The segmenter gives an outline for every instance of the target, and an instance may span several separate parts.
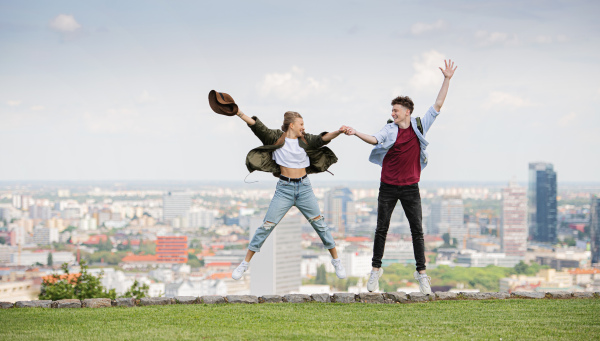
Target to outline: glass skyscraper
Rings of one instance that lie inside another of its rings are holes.
[[[557,177],[552,164],[539,162],[539,163],[529,163],[529,178],[528,201],[529,223],[529,236],[531,240],[539,242],[555,243],[557,236]]]
[[[591,211],[590,227],[591,239],[591,247],[592,265],[596,264],[600,264],[600,197],[596,196],[592,196]]]

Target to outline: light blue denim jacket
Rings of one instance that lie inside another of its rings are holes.
[[[398,133],[399,126],[394,122],[387,124],[377,133],[373,135],[377,140],[378,144],[374,146],[369,157],[369,161],[382,166],[384,158],[388,151],[395,143]],[[428,162],[428,154],[426,150],[429,143],[426,141],[425,136],[431,126],[439,114],[435,109],[431,106],[421,120],[423,131],[423,135],[418,129],[416,119],[415,117],[411,117],[411,125],[419,140],[421,150],[420,157],[421,171],[425,168]]]

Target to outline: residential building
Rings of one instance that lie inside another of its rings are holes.
[[[49,251],[24,251],[20,252],[13,252],[10,256],[10,261],[9,265],[18,266],[30,266],[38,264],[46,265],[48,261],[48,257]],[[58,265],[63,263],[74,264],[76,260],[74,253],[61,251],[62,252],[52,252],[53,263]]]
[[[49,245],[59,242],[59,233],[58,229],[40,226],[34,227],[34,236],[33,236],[35,244],[40,245]]]
[[[165,289],[165,297],[187,296],[191,296],[195,297],[211,295],[219,295],[223,296],[228,294],[226,283],[222,280],[210,280],[206,280],[194,281],[188,280],[175,283],[166,284]]]
[[[527,224],[527,193],[525,188],[519,186],[514,183],[510,183],[508,187],[502,190],[502,224],[499,232],[501,241],[502,252],[509,256],[519,256],[524,257],[527,250],[528,227]]]
[[[0,282],[0,301],[7,302],[27,301],[32,300],[37,300],[38,295],[40,291],[40,285],[36,284],[34,280],[26,280],[24,281],[20,281]]]
[[[325,193],[324,200],[324,209],[323,214],[328,225],[336,230],[343,235],[347,235],[349,231],[356,224],[356,214],[354,206],[353,194],[349,188],[343,187],[337,187]]]
[[[249,269],[251,276],[250,289],[251,295],[268,295],[273,294],[280,295],[298,291],[301,284],[301,225],[305,220],[294,206],[272,231],[270,235],[263,245],[260,252],[256,253],[253,258]],[[253,236],[258,226],[251,226],[249,234]]]
[[[30,207],[29,208],[29,215],[31,219],[37,219],[46,220],[51,218],[51,207],[47,206],[38,205],[34,205]]]
[[[429,219],[429,223],[428,234],[441,235],[448,233],[451,238],[456,238],[461,245],[468,232],[464,222],[464,206],[462,198],[455,196],[450,196],[446,195],[432,203],[431,208],[431,213]]]
[[[156,245],[156,254],[158,263],[169,263],[173,264],[180,263],[187,263],[188,257],[188,251],[187,236],[157,236]]]
[[[347,276],[352,277],[357,277],[366,276],[371,271],[372,267],[372,252],[361,252],[358,251],[354,252],[344,252],[339,256],[346,270]],[[328,256],[328,261],[330,258]]]
[[[190,227],[196,227],[208,229],[214,225],[218,211],[210,209],[206,209],[202,207],[192,207],[189,213],[188,223]]]
[[[416,264],[412,242],[408,242],[403,240],[397,241],[387,241],[385,251],[382,260],[382,266],[385,267],[391,264],[397,263],[404,264]]]
[[[80,229],[85,231],[90,230],[96,230],[98,227],[97,220],[89,215],[86,214],[80,221],[79,228]]]
[[[172,223],[174,219],[179,218],[180,223],[182,220],[187,221],[191,206],[191,194],[187,192],[169,192],[163,196],[163,221],[167,223]],[[186,225],[181,227],[188,227]]]
[[[468,250],[469,252],[462,251],[461,253],[457,255],[457,263],[469,267],[485,267],[491,265],[502,267],[513,267],[519,263],[519,262],[524,260],[524,257],[514,256],[510,256],[503,253],[491,253],[477,252]]]

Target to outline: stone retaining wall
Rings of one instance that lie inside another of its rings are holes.
[[[292,303],[321,302],[326,303],[363,303],[380,304],[411,303],[450,300],[483,300],[506,299],[600,299],[600,292],[514,292],[509,294],[504,292],[480,293],[467,293],[437,292],[431,295],[425,295],[418,293],[392,292],[394,293],[362,293],[357,295],[352,293],[318,294],[308,295],[304,294],[272,295],[258,296],[248,295],[208,296],[197,297],[189,296],[181,296],[173,298],[159,297],[149,297],[138,300],[131,298],[121,298],[114,300],[104,298],[79,300],[75,299],[69,299],[54,301],[49,300],[8,302],[0,302],[0,309],[21,308],[86,308],[125,307],[180,304],[227,304]]]

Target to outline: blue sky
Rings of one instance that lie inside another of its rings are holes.
[[[528,161],[553,162],[560,181],[600,181],[599,135],[600,73],[600,26],[596,17],[600,4],[592,1],[409,1],[309,1],[303,2],[259,1],[127,1],[54,1],[0,2],[0,180],[241,180],[246,175],[245,154],[260,143],[237,117],[224,117],[211,112],[206,97],[211,88],[231,94],[246,114],[256,115],[271,128],[280,127],[284,111],[293,110],[303,114],[307,131],[316,133],[349,125],[364,133],[376,133],[389,117],[391,98],[407,94],[415,100],[415,115],[422,115],[435,99],[443,78],[438,68],[446,57],[458,64],[443,111],[428,133],[430,164],[422,174],[422,181],[491,181],[526,180]],[[340,136],[329,144],[340,160],[328,174],[314,175],[315,180],[378,180],[381,168],[366,161],[371,147],[355,137]],[[252,174],[253,179],[272,179],[268,174]]]

